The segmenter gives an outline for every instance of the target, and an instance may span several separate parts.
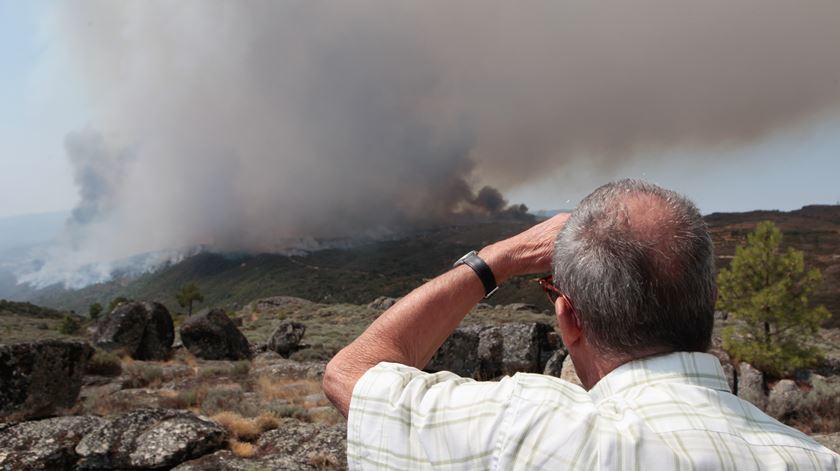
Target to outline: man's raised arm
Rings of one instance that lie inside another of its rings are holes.
[[[354,341],[339,352],[328,364],[324,375],[323,386],[326,395],[343,414],[347,416],[353,389],[356,383],[367,370],[384,361],[424,368],[435,352],[469,312],[482,298],[485,292],[482,282],[472,269],[465,265],[460,265],[415,289],[379,317]],[[559,214],[517,235],[486,247],[478,255],[489,265],[499,286],[511,276],[549,271],[554,239],[568,218],[569,214]]]

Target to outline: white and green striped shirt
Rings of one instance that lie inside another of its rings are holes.
[[[478,382],[446,372],[430,374],[400,364],[382,363],[368,371],[354,387],[348,422],[348,462],[350,469],[414,470],[423,469],[514,470],[551,469],[749,470],[753,469],[840,470],[840,457],[800,432],[774,420],[749,403],[731,394],[718,359],[709,354],[680,352],[629,362],[606,375],[589,392],[571,383],[550,376],[520,373],[497,382]]]

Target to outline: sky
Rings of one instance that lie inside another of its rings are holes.
[[[642,178],[685,193],[697,203],[703,213],[760,209],[795,209],[807,204],[840,204],[840,115],[825,114],[791,128],[782,129],[747,145],[723,144],[717,148],[664,150],[652,157],[628,156],[621,165],[607,169],[592,166],[587,159],[577,159],[560,172],[547,169],[543,177],[527,181],[505,192],[508,201],[524,203],[533,209],[570,208],[596,186],[612,179],[624,177]],[[64,148],[65,138],[69,132],[90,127],[93,106],[74,68],[74,61],[56,24],[57,2],[42,0],[19,1],[0,0],[0,218],[24,214],[70,210],[80,201],[72,169]]]

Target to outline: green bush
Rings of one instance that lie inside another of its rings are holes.
[[[77,318],[72,315],[68,314],[63,317],[61,324],[59,326],[59,332],[66,335],[73,335],[79,332],[81,328],[81,324]]]

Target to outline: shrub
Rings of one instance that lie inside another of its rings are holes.
[[[74,316],[68,314],[63,317],[62,322],[59,327],[59,332],[66,335],[73,335],[79,332],[81,328],[81,324],[78,319]]]
[[[86,371],[88,374],[105,376],[119,376],[122,372],[122,363],[120,357],[113,353],[101,350],[96,350],[86,366]]]

